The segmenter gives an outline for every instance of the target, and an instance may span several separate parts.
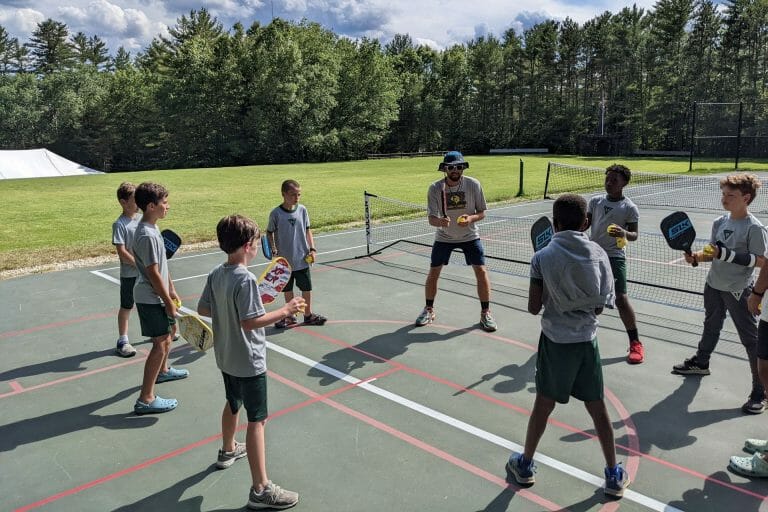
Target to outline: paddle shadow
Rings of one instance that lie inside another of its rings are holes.
[[[109,429],[127,429],[144,428],[152,425],[159,420],[154,416],[135,416],[132,412],[107,415],[93,414],[96,410],[122,400],[140,391],[138,386],[117,393],[111,397],[85,405],[11,423],[0,426],[0,452],[9,451],[23,445],[29,444],[83,430],[99,427]]]
[[[453,396],[457,396],[482,384],[498,377],[505,377],[508,379],[497,382],[493,385],[492,390],[497,393],[515,393],[523,390],[527,388],[529,383],[534,384],[536,362],[537,354],[533,353],[529,359],[521,365],[516,364],[512,364],[504,366],[494,372],[483,375],[479,380],[456,392]],[[535,393],[535,386],[528,390]]]
[[[319,363],[346,374],[363,367],[370,363],[384,363],[405,353],[410,345],[417,343],[430,343],[438,341],[445,341],[467,333],[467,330],[459,329],[442,334],[409,324],[400,328],[395,331],[374,336],[350,348],[344,348],[324,355]],[[335,383],[339,378],[329,374],[316,366],[307,371],[309,376],[320,378],[320,385],[325,386]],[[410,332],[414,329],[418,329],[418,332]]]

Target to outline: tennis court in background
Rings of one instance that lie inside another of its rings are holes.
[[[739,411],[750,387],[746,358],[729,320],[711,364],[711,377],[684,377],[670,374],[671,366],[694,353],[703,315],[693,307],[674,307],[652,300],[635,300],[640,333],[646,347],[646,364],[626,365],[627,338],[616,311],[603,314],[599,334],[609,412],[614,423],[619,459],[623,460],[634,481],[622,501],[607,500],[601,492],[603,460],[586,411],[578,401],[556,408],[537,454],[537,484],[524,490],[505,482],[504,464],[510,452],[520,450],[534,396],[534,366],[540,319],[527,313],[526,263],[501,262],[492,274],[492,307],[500,329],[489,335],[478,328],[479,310],[471,268],[449,264],[440,281],[436,324],[416,329],[412,323],[422,307],[429,252],[427,246],[401,241],[368,258],[364,255],[399,239],[431,242],[425,218],[403,213],[402,223],[414,222],[414,232],[379,232],[372,251],[364,229],[317,235],[318,261],[313,270],[315,309],[330,319],[324,327],[302,326],[284,331],[268,329],[270,419],[267,425],[267,465],[271,480],[302,495],[296,511],[460,511],[767,510],[768,482],[747,480],[726,470],[729,455],[739,454],[745,438],[767,436],[766,415],[748,416]],[[214,469],[224,391],[213,355],[194,352],[181,341],[173,344],[172,364],[191,370],[189,379],[158,385],[158,394],[179,399],[179,409],[163,415],[138,417],[132,414],[148,344],[140,338],[135,311],[129,332],[139,354],[130,360],[113,356],[118,268],[104,266],[17,278],[0,283],[0,304],[9,314],[0,316],[0,408],[0,510],[244,510],[250,478],[245,460],[224,471]],[[510,253],[513,245],[528,250],[528,233],[509,219],[534,219],[551,212],[551,200],[496,209],[482,228],[487,244]],[[169,265],[184,305],[194,308],[208,271],[224,258],[220,251],[177,254]],[[653,274],[668,283],[676,279],[679,258],[638,247],[637,264],[646,259],[642,280]],[[641,209],[641,231],[652,232],[669,210]],[[714,212],[689,212],[700,237],[707,238]],[[694,279],[703,279],[707,266],[700,266]],[[257,259],[253,269],[257,274],[265,263]]]

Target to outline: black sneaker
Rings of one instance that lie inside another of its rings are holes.
[[[694,355],[680,364],[674,365],[671,373],[683,375],[710,375],[709,364],[700,363]]]

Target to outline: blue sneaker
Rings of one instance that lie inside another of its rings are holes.
[[[185,369],[178,369],[170,367],[168,371],[159,373],[155,383],[160,383],[187,378],[189,375],[189,371]]]
[[[522,453],[515,456],[511,455],[506,465],[506,469],[509,476],[511,474],[516,482],[521,485],[533,485],[535,481],[534,473],[536,472],[536,467],[533,462],[533,460],[526,460]]]
[[[167,399],[156,396],[152,402],[148,403],[137,399],[134,407],[134,411],[137,415],[162,413],[170,411],[174,409],[179,405],[176,399]]]
[[[630,482],[628,474],[621,465],[621,462],[613,468],[606,467],[604,472],[605,474],[605,483],[604,494],[614,496],[619,498],[623,496],[625,489],[629,486]]]

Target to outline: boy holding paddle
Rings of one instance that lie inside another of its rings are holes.
[[[757,292],[753,288],[753,271],[755,266],[762,266],[768,238],[760,221],[749,212],[748,207],[754,199],[761,184],[758,178],[752,174],[741,173],[728,176],[719,181],[722,194],[721,202],[727,213],[714,221],[707,250],[684,255],[687,263],[693,264],[703,261],[712,261],[704,289],[705,318],[703,332],[695,355],[674,366],[671,373],[686,375],[709,375],[710,358],[717,344],[727,313],[729,313],[742,343],[747,353],[752,376],[752,390],[741,410],[746,413],[759,414],[765,410],[765,390],[758,375],[757,364],[757,318],[748,308],[749,295]]]
[[[600,355],[596,335],[598,323],[597,317],[606,306],[612,307],[614,302],[614,283],[609,260],[604,250],[584,233],[587,225],[587,204],[585,199],[576,194],[563,194],[553,204],[553,223],[555,233],[548,245],[537,251],[532,258],[528,306],[529,313],[536,315],[543,309],[535,375],[536,397],[528,425],[523,453],[510,455],[506,468],[509,475],[520,485],[531,485],[535,483],[533,457],[556,403],[568,403],[571,396],[583,402],[592,419],[606,463],[604,493],[620,498],[629,484],[628,474],[616,460],[613,430],[604,401],[603,379]]]
[[[139,275],[134,288],[134,296],[143,335],[151,338],[152,348],[145,362],[141,393],[134,406],[135,414],[162,413],[175,409],[179,403],[174,399],[161,398],[154,393],[155,384],[185,378],[190,374],[186,369],[177,369],[168,366],[168,359],[177,310],[175,302],[179,300],[169,273],[165,246],[163,238],[157,226],[157,222],[165,218],[169,210],[168,192],[162,185],[146,182],[137,187],[134,195],[136,204],[143,212],[142,218],[136,229],[132,248],[137,270]]]
[[[293,288],[295,284],[301,291],[306,304],[304,316],[304,325],[322,326],[327,321],[326,317],[312,312],[312,284],[310,268],[316,259],[317,255],[307,209],[299,203],[301,196],[301,185],[294,180],[286,180],[281,184],[282,203],[271,211],[267,227],[267,236],[274,256],[280,255],[286,258],[291,265],[292,271],[290,279],[283,289],[286,303],[290,302],[294,296]],[[275,328],[285,328],[299,323],[294,315],[290,315],[275,324]]]
[[[256,277],[247,268],[248,263],[255,257],[259,249],[259,228],[251,219],[238,215],[221,218],[217,226],[217,236],[220,248],[227,254],[227,261],[212,270],[208,277],[197,307],[198,314],[212,317],[212,327],[215,334],[214,350],[217,364],[223,375],[226,400],[221,417],[223,447],[218,451],[217,467],[225,469],[247,454],[252,478],[252,485],[249,493],[248,508],[288,508],[298,503],[298,494],[281,488],[268,480],[266,469],[264,428],[267,417],[266,347],[265,326],[304,310],[305,302],[303,298],[293,298],[277,311],[266,312],[261,300]],[[241,405],[245,406],[248,419],[245,444],[234,441]]]
[[[607,168],[605,175],[605,185],[606,194],[593,197],[589,202],[587,216],[591,230],[591,239],[599,244],[608,254],[615,281],[616,306],[629,338],[629,349],[627,360],[628,364],[641,364],[644,359],[644,348],[639,339],[635,313],[627,294],[627,268],[625,248],[626,241],[637,241],[638,233],[639,209],[631,200],[623,195],[623,190],[631,178],[631,172],[625,165],[615,164]]]

